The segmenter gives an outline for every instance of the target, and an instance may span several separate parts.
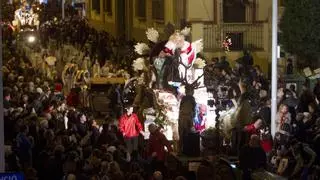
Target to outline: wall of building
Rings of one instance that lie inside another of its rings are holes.
[[[178,23],[175,17],[176,13],[174,10],[176,6],[176,0],[164,0],[164,12],[165,10],[164,16],[164,20],[154,20],[152,17],[152,0],[147,0],[146,3],[146,18],[142,19],[138,17],[135,16],[136,8],[136,4],[135,6],[136,1],[134,0],[133,3],[133,12],[132,16],[133,20],[132,31],[131,37],[137,40],[143,41],[147,41],[146,35],[145,32],[147,28],[152,28],[152,27],[158,30],[160,34],[160,36],[164,34],[165,25],[169,23],[173,24],[177,24]]]
[[[221,21],[222,7],[223,0],[201,0],[199,1],[187,0],[187,21],[191,23],[192,29],[192,41],[202,38],[206,40],[214,37],[205,37],[204,31],[207,23],[219,24]],[[260,0],[256,0],[256,17],[252,18],[247,16],[246,20],[250,23],[253,18],[260,23],[263,23],[263,26],[261,30],[263,34],[263,49],[261,50],[253,51],[252,54],[256,65],[259,65],[266,74],[269,70],[270,48],[271,41],[270,36],[270,32],[269,30],[271,26],[270,22],[271,5],[271,1]],[[207,49],[204,53],[207,59],[211,59],[213,57],[217,57],[226,56],[232,66],[235,64],[235,60],[239,58],[243,55],[242,51],[233,51],[226,53],[221,49],[219,50]],[[253,12],[248,10],[247,15]],[[250,2],[254,2],[254,0],[249,0]],[[218,17],[214,17],[215,14]],[[241,26],[239,23],[239,27]],[[216,13],[213,12],[216,11]],[[251,37],[254,38],[254,36]]]
[[[222,4],[223,0],[164,0],[164,20],[156,20],[152,18],[152,0],[146,0],[146,18],[141,18],[136,16],[136,0],[125,0],[126,4],[126,18],[125,20],[127,37],[141,41],[147,41],[145,30],[152,27],[159,31],[161,37],[163,37],[166,24],[171,23],[179,27],[180,21],[184,19],[191,24],[192,32],[192,40],[211,38],[204,36],[204,28],[206,23],[214,23],[219,24],[220,22],[222,10]],[[271,22],[271,1],[259,0],[248,0],[251,2],[256,2],[256,16],[254,19],[259,22],[264,22],[263,29],[263,50],[255,51],[253,53],[256,64],[260,65],[265,72],[267,72],[269,67],[271,36],[270,32]],[[92,10],[92,5],[87,2],[91,2],[91,0],[86,0],[88,9],[87,14],[91,25],[100,30],[104,30],[116,36],[118,31],[117,28],[117,0],[112,0],[112,9],[113,13],[110,16],[103,12],[103,0],[100,0],[101,13],[99,14]],[[242,51],[235,51],[227,54],[231,64],[234,64],[234,60],[242,56]],[[205,53],[208,58],[221,56],[225,53],[222,51],[207,50]],[[251,22],[251,18],[249,18],[247,22]]]
[[[92,0],[86,0],[86,7],[87,7],[86,11],[87,17],[91,26],[98,30],[102,30],[106,31],[115,36],[117,35],[116,16],[116,8],[117,2],[116,0],[112,0],[112,15],[108,15],[106,12],[105,13],[103,8],[104,6],[104,0],[100,0],[100,13],[98,13],[94,10],[92,8]]]
[[[188,21],[213,21],[214,19],[214,0],[196,0],[198,1],[192,0],[187,0],[187,4],[186,17]]]
[[[139,41],[144,40],[146,41],[146,37],[145,33],[146,29],[152,27],[158,30],[163,35],[166,24],[170,23],[179,26],[180,21],[182,18],[184,11],[177,11],[178,8],[185,8],[180,6],[184,0],[164,0],[164,11],[165,11],[163,20],[156,20],[152,18],[152,0],[146,0],[146,18],[136,17],[136,0],[131,0],[129,1],[125,0],[125,14],[122,15],[125,16],[125,22],[126,30],[125,32],[130,39],[134,38]],[[110,33],[115,36],[117,36],[119,31],[117,21],[118,23],[117,11],[118,9],[117,4],[118,0],[112,0],[112,15],[109,15],[103,11],[103,4],[104,0],[100,0],[100,13],[98,13],[92,9],[92,0],[86,0],[87,11],[86,11],[89,22],[93,27],[99,30],[104,30]]]
[[[257,10],[257,14],[256,19],[258,21],[268,21],[271,14],[269,13],[272,13],[272,1],[261,0],[257,0],[257,4],[256,6]]]

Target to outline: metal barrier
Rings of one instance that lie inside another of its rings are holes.
[[[256,24],[248,23],[230,23],[216,24],[210,23],[208,24],[204,24],[204,49],[208,51],[217,50],[222,49],[222,42],[228,34],[232,40],[232,45],[229,50],[241,50],[245,49],[256,50],[264,50],[264,23],[254,23]]]

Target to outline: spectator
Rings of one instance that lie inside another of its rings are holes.
[[[17,143],[18,156],[20,160],[20,162],[24,167],[28,167],[32,166],[32,145],[33,147],[32,137],[28,137],[29,130],[28,126],[24,125],[23,124],[20,128],[20,133],[18,134],[16,139]]]
[[[289,75],[293,74],[293,62],[291,58],[290,57],[287,61],[286,72],[287,75]]]
[[[10,99],[11,101],[11,96],[10,89],[8,88],[4,88],[4,89],[3,93],[4,99],[3,105],[5,106],[3,106],[5,110],[9,110],[11,106]]]
[[[316,153],[306,144],[301,143],[295,140],[293,140],[290,145],[290,147],[296,161],[296,164],[294,169],[291,175],[292,178],[298,177],[302,179],[307,179],[308,177],[309,171],[315,161],[316,157]]]
[[[251,179],[251,172],[257,169],[264,168],[266,168],[267,158],[266,160],[266,155],[264,151],[261,147],[260,144],[260,140],[258,136],[256,135],[251,135],[249,143],[242,148],[241,147],[239,158],[240,163],[240,167],[243,171],[243,179]]]

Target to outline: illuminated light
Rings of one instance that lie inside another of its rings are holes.
[[[29,36],[28,38],[28,42],[31,43],[33,43],[35,40],[35,36]]]

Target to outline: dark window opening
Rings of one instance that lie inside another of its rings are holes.
[[[228,0],[224,0],[223,3],[223,21],[226,23],[242,23],[247,21],[245,19],[246,15],[246,8],[245,4],[240,1]]]
[[[92,0],[92,9],[96,11],[98,13],[100,13],[100,0]]]
[[[156,20],[164,20],[164,1],[162,0],[152,0],[152,18]]]
[[[146,18],[146,0],[136,0],[136,5],[135,3],[136,8],[136,12],[135,12],[137,17],[144,18]]]
[[[105,12],[110,16],[112,16],[112,0],[104,0],[104,12]]]
[[[230,33],[226,33],[227,36],[231,37],[232,44],[229,48],[231,51],[234,50],[236,51],[243,50],[243,33],[241,32],[234,32]]]

